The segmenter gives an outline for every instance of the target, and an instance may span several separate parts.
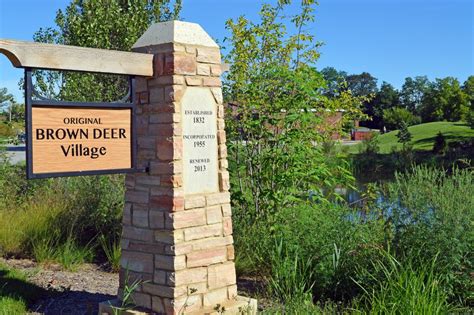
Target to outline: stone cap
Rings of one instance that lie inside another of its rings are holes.
[[[219,47],[215,42],[204,30],[199,24],[174,20],[172,21],[163,22],[152,24],[148,29],[137,41],[132,48],[138,48],[162,44],[171,43],[190,45],[195,45],[219,48]]]

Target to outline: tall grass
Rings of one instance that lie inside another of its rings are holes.
[[[54,262],[62,264],[66,269],[76,269],[80,263],[92,260],[94,256],[102,257],[107,256],[106,249],[99,245],[97,241],[98,235],[102,235],[107,243],[119,238],[121,230],[121,218],[123,206],[123,176],[105,176],[65,178],[26,181],[24,166],[14,166],[7,163],[0,163],[0,255],[27,256],[32,257],[41,262]]]
[[[298,250],[290,252],[284,244],[283,239],[279,239],[274,246],[274,250],[269,256],[271,267],[271,276],[269,282],[269,287],[270,293],[281,301],[287,303],[299,303],[304,304],[312,301],[312,289],[314,285],[312,271],[312,261],[311,257],[304,257]]]
[[[401,262],[385,251],[383,260],[378,260],[372,263],[373,269],[368,276],[371,281],[371,288],[365,288],[361,285],[365,293],[359,301],[355,303],[358,309],[365,309],[371,314],[402,314],[406,313],[415,314],[446,314],[455,309],[448,303],[448,296],[443,288],[443,280],[441,276],[436,273],[436,267],[437,261],[436,257],[429,263],[421,265],[416,265],[411,259]]]

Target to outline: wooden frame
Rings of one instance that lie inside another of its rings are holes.
[[[117,74],[141,76],[149,77],[153,76],[153,55],[149,54],[80,47],[72,46],[49,44],[0,39],[0,52],[7,56],[15,67],[44,69],[53,70],[63,70],[89,72]]]

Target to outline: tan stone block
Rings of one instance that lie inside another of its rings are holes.
[[[228,301],[228,296],[227,287],[226,287],[208,292],[203,295],[203,306],[206,307],[214,307],[218,304],[223,304]]]
[[[164,161],[171,161],[175,160],[180,159],[182,155],[181,153],[182,149],[175,147],[172,138],[167,139],[169,140],[163,140],[157,141],[157,156],[159,160]]]
[[[153,266],[153,254],[147,253],[135,252],[126,250],[122,250],[122,256],[120,262],[122,268],[137,272],[153,273]]]
[[[170,227],[176,229],[185,228],[204,225],[206,224],[206,216],[205,209],[201,208],[196,209],[188,210],[167,214],[167,218],[171,220],[164,222]]]
[[[207,217],[207,224],[211,224],[220,223],[222,222],[222,216],[221,207],[219,206],[214,206],[206,209]]]
[[[159,187],[155,187],[150,189],[150,195],[153,196],[161,196],[182,197],[184,196],[184,192],[182,188],[177,188],[161,186]],[[152,207],[150,207],[150,209],[155,209]]]
[[[220,144],[225,144],[226,142],[226,135],[225,130],[218,130],[217,135],[219,145]]]
[[[220,88],[211,88],[211,91],[214,97],[217,104],[222,104],[223,102],[223,98],[222,89]],[[221,118],[220,116],[219,118]]]
[[[140,175],[142,176],[136,176],[136,183],[140,185],[146,185],[155,186],[159,186],[160,184],[160,177],[158,176],[144,175]]]
[[[156,78],[149,80],[149,84],[148,82],[149,87],[162,87],[166,85],[174,85],[174,84],[178,85],[185,84],[184,77],[185,76],[179,75],[168,75],[164,76],[160,76]]]
[[[125,203],[122,219],[122,224],[125,225],[131,225],[132,223],[132,213],[131,208],[132,210],[132,204],[130,203]]]
[[[224,204],[220,207],[222,208],[222,213],[224,217],[231,217],[232,214],[231,209],[231,205],[229,204]]]
[[[186,256],[184,255],[177,256],[161,255],[155,255],[155,268],[160,269],[173,271],[176,270],[180,270],[186,268]]]
[[[189,86],[200,86],[202,83],[202,78],[194,76],[190,77],[186,77],[186,84]]]
[[[222,235],[222,223],[217,223],[217,224],[198,226],[184,229],[185,242],[186,241],[190,241],[192,240],[205,238]]]
[[[238,293],[237,289],[237,285],[232,285],[227,287],[228,297],[229,300],[233,300],[237,297]]]
[[[225,237],[218,237],[203,239],[197,240],[190,242],[192,247],[192,251],[197,251],[206,249],[210,249],[214,248],[228,245],[233,244],[233,237],[231,236],[227,236]]]
[[[220,158],[226,158],[228,154],[227,153],[227,148],[225,144],[221,144],[220,146],[219,144],[218,153]]]
[[[140,92],[148,91],[147,79],[143,77],[136,77],[135,80],[135,91],[139,93]]]
[[[185,45],[185,51],[190,54],[196,55],[197,52],[196,47],[187,45],[186,47]]]
[[[159,314],[164,314],[165,312],[166,311],[161,297],[157,296],[152,296],[152,311],[156,312]]]
[[[134,272],[136,271],[127,270],[123,268],[121,268],[119,272],[119,287],[122,288],[124,287],[126,282],[130,286],[134,283],[138,282],[142,283],[145,282],[152,281],[152,275],[148,273]],[[141,291],[139,286],[136,291]]]
[[[192,75],[196,74],[196,57],[190,54],[182,53],[173,53],[175,54],[170,54],[165,57],[164,66],[164,74],[175,74]]]
[[[172,314],[176,315],[181,314],[200,314],[197,312],[201,311],[202,305],[202,300],[200,295],[195,295],[191,296],[185,296],[177,298],[170,302],[168,299],[163,300],[165,301],[166,314]]]
[[[222,169],[227,169],[228,167],[228,163],[227,159],[220,159],[219,162],[219,168]]]
[[[133,211],[132,220],[134,226],[139,227],[149,227],[148,216],[148,210],[143,210],[135,209],[134,207]]]
[[[206,202],[207,206],[209,206],[221,204],[226,204],[230,203],[230,193],[228,192],[224,192],[220,193],[216,193],[212,194],[206,196]]]
[[[218,118],[224,118],[225,110],[224,111],[224,106],[222,105],[218,105],[218,112],[217,114]]]
[[[235,250],[233,245],[228,245],[227,248],[227,259],[230,260],[234,260],[235,258]]]
[[[135,175],[133,174],[127,174],[125,178],[125,185],[127,189],[129,189],[133,190],[133,188],[135,185]]]
[[[146,284],[143,284],[143,291],[153,296],[156,296],[172,298],[182,296],[182,295],[187,293],[187,288],[186,286],[178,287],[172,287],[164,285],[160,285],[148,283],[144,283]]]
[[[192,295],[201,294],[207,292],[207,281],[205,282],[200,283],[196,283],[189,285],[188,284],[187,293],[188,295]]]
[[[225,120],[220,118],[220,119],[217,120],[218,126],[218,130],[225,130]]]
[[[203,86],[212,87],[221,87],[222,85],[221,79],[218,77],[203,77],[202,84]]]
[[[163,54],[154,54],[153,61],[153,67],[154,71],[153,72],[155,77],[158,76],[162,76],[164,72],[165,55]]]
[[[227,171],[224,171],[219,173],[219,178],[220,190],[222,191],[226,191],[230,190],[230,181],[229,176]]]
[[[153,231],[148,229],[138,228],[130,226],[123,226],[122,231],[122,237],[130,240],[147,241],[153,241]]]
[[[184,93],[185,90],[185,86],[181,85],[172,85],[174,86],[169,86],[165,87],[165,102],[180,102]]]
[[[197,62],[216,64],[221,64],[221,57],[220,52],[218,48],[198,48],[197,51]]]
[[[151,297],[149,294],[134,292],[136,293],[132,293],[132,298],[136,305],[142,307],[150,309],[151,307]]]
[[[128,190],[125,194],[125,200],[126,202],[137,203],[143,203],[145,204],[149,202],[149,196],[148,192],[144,192]]]
[[[165,285],[166,283],[167,276],[167,272],[162,270],[157,270],[155,269],[153,276],[153,283],[158,284],[160,284]]]
[[[221,76],[222,72],[222,66],[219,64],[214,64],[210,66],[211,70],[211,74],[214,76]]]
[[[146,91],[138,93],[137,92],[138,96],[137,98],[138,104],[143,105],[141,104],[146,104],[150,103],[150,95],[149,91]]]
[[[168,254],[180,255],[189,253],[190,252],[193,250],[193,245],[187,242],[183,242],[181,243],[176,244],[172,245],[169,245],[165,246],[165,253]]]
[[[192,252],[186,255],[187,261],[187,268],[200,267],[205,267],[214,264],[224,262],[227,260],[227,247],[221,247],[219,248],[202,250],[200,251]]]
[[[225,286],[232,285],[236,284],[236,279],[235,266],[233,262],[227,262],[222,264],[212,265],[208,267],[208,287],[211,289],[216,288],[220,288]]]
[[[168,284],[174,286],[190,285],[194,283],[198,283],[205,282],[207,278],[207,268],[203,267],[199,267],[201,268],[196,268],[186,269],[174,272],[169,273],[168,280]]]
[[[197,75],[208,76],[211,74],[211,69],[209,64],[198,63],[197,66]]]
[[[137,241],[130,241],[128,246],[127,249],[131,251],[141,252],[153,254],[163,254],[164,250],[165,244],[155,243],[145,243]]]
[[[150,88],[149,97],[150,103],[160,103],[164,102],[165,98],[164,89],[160,87],[155,87],[151,89]]]
[[[171,124],[150,124],[148,128],[149,128],[149,133],[156,136],[162,137],[171,137],[175,134],[175,130]]]
[[[224,236],[232,235],[232,218],[230,217],[225,217],[223,220],[223,230]]]
[[[150,199],[150,206],[157,210],[165,211],[168,212],[183,211],[184,209],[184,197],[162,196],[152,196]],[[167,223],[167,218],[165,215],[165,228]]]
[[[183,179],[181,174],[177,174],[179,175],[163,175],[161,176],[162,180],[162,185],[165,186],[177,188],[178,187],[182,187],[183,183]]]
[[[174,162],[151,162],[150,165],[150,174],[153,175],[164,175],[168,174],[181,173],[182,165],[182,163]]]
[[[185,197],[185,209],[191,209],[196,208],[205,207],[206,203],[206,200],[204,196],[200,195],[195,195],[197,196],[193,196]]]
[[[153,210],[149,212],[149,224],[151,228],[158,229],[163,229],[165,226],[164,216],[164,212],[157,211],[153,211]]]
[[[166,244],[171,245],[184,241],[184,235],[183,230],[163,230],[154,232],[156,242],[160,242]],[[165,252],[171,254],[173,254],[166,251],[165,247]]]

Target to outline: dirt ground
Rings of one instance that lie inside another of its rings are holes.
[[[0,263],[4,264],[14,269],[19,270],[27,274],[29,282],[48,291],[48,297],[43,300],[37,301],[30,309],[32,314],[59,315],[80,315],[97,314],[99,301],[100,302],[116,298],[118,287],[118,273],[113,273],[107,272],[100,266],[93,264],[84,264],[76,272],[65,271],[58,265],[54,265],[40,266],[36,263],[30,260],[24,259],[7,259],[0,258]],[[259,282],[252,278],[238,278],[239,295],[256,297],[261,289]],[[259,300],[259,309],[261,306],[263,301]]]

